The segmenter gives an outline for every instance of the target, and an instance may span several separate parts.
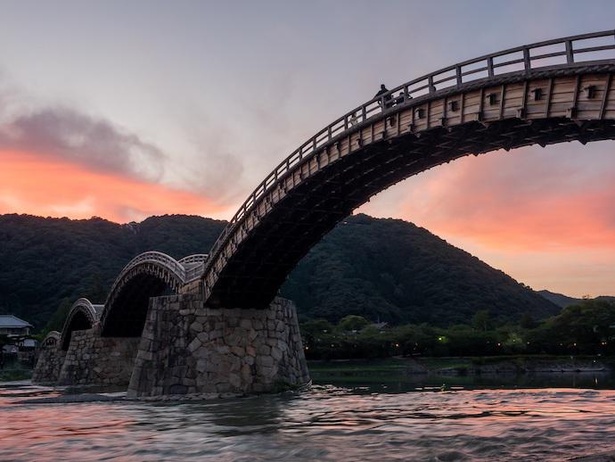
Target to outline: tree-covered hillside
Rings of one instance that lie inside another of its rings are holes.
[[[87,297],[94,303],[104,303],[108,291],[119,272],[133,257],[147,250],[160,250],[178,259],[194,253],[206,253],[224,227],[226,222],[191,216],[173,216],[151,217],[138,224],[119,225],[99,218],[76,220],[48,218],[12,214],[0,216],[0,313],[9,313],[25,319],[39,329],[45,326],[53,314],[62,305],[71,304],[80,297]]]
[[[494,269],[470,254],[450,245],[422,228],[401,220],[372,218],[363,214],[350,218],[339,225],[303,259],[284,286],[282,293],[296,302],[302,315],[326,319],[334,323],[348,314],[359,315],[371,320],[395,323],[428,323],[439,326],[468,322],[477,311],[488,310],[494,319],[518,321],[527,313],[536,320],[559,313],[559,308],[530,289],[520,284],[504,273]]]
[[[488,310],[493,318],[517,320],[526,313],[536,319],[556,314],[559,308],[509,277],[424,230],[402,220],[384,220],[361,215],[348,218],[311,250],[290,276],[280,293],[296,301],[301,317],[322,317],[334,322],[350,314],[359,314],[373,321],[379,320],[394,323],[427,322],[442,326],[470,321],[477,311]],[[40,330],[62,306],[58,319],[78,297],[86,297],[95,303],[102,303],[116,276],[133,257],[146,250],[159,250],[177,259],[196,253],[206,253],[227,223],[202,217],[175,215],[149,218],[140,223],[118,225],[99,218],[80,220],[44,218],[22,215],[0,215],[0,313],[12,313],[32,323]],[[62,321],[55,318],[55,327]]]

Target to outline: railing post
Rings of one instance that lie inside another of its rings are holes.
[[[529,73],[531,70],[531,63],[530,52],[529,48],[525,47],[524,49],[523,47],[523,52],[524,68],[526,73]]]
[[[574,54],[572,42],[571,40],[567,40],[565,43],[567,64],[573,64],[574,62]]]
[[[456,79],[457,85],[461,85],[463,83],[462,79],[462,75],[461,66],[456,66]]]
[[[487,68],[489,78],[494,76],[493,61],[493,57],[491,56],[490,55],[487,59]]]

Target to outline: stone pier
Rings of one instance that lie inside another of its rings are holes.
[[[32,376],[33,383],[49,385],[93,385],[127,387],[132,373],[140,338],[122,338],[100,337],[100,325],[96,324],[93,328],[87,330],[73,331],[69,347],[67,351],[62,350],[60,339],[47,338],[39,354],[38,360]]]
[[[102,385],[127,386],[131,377],[140,338],[134,338],[100,337],[100,324],[96,324],[92,329],[72,332],[72,338],[61,369],[58,380],[58,385]]]
[[[210,397],[269,392],[308,385],[310,380],[301,340],[295,308],[289,300],[277,299],[266,309],[215,309],[205,308],[201,296],[184,294],[150,299],[149,309],[128,391],[129,397],[196,396]]]
[[[61,334],[56,331],[51,331],[44,340],[38,353],[38,359],[32,375],[32,382],[45,385],[53,385],[57,384],[66,354],[60,347],[60,342]]]

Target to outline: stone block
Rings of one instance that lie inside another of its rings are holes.
[[[188,344],[187,349],[190,353],[194,353],[197,350],[202,347],[202,343],[200,339],[198,337],[194,339]]]
[[[230,347],[226,345],[221,345],[216,348],[216,352],[221,355],[225,355],[229,353],[230,351]]]
[[[260,357],[267,357],[271,352],[271,347],[265,344],[260,344],[257,348],[257,358]]]
[[[170,394],[185,394],[189,391],[186,385],[181,383],[175,383],[169,387],[168,392]]]
[[[228,379],[230,386],[234,389],[240,389],[241,387],[242,381],[239,375],[240,374],[232,373],[228,375]]]
[[[251,319],[247,318],[242,318],[239,322],[239,327],[241,327],[243,329],[249,330],[253,328],[253,323]]]
[[[197,333],[203,332],[204,328],[203,329],[203,324],[195,321],[190,324],[190,331]]]
[[[235,355],[240,357],[244,357],[246,352],[245,348],[238,346],[232,346],[230,350],[231,353]]]
[[[272,356],[268,356],[262,355],[264,356],[259,356],[256,358],[256,362],[257,366],[262,367],[272,367],[274,363],[274,360]]]
[[[274,361],[279,361],[281,360],[283,355],[279,348],[275,347],[271,349],[271,355]]]

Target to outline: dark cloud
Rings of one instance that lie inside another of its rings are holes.
[[[158,148],[142,140],[138,136],[125,132],[104,119],[97,119],[67,107],[55,107],[37,110],[22,114],[0,122],[0,149],[8,149],[21,150],[49,156],[80,164],[91,170],[108,172],[150,181],[159,180],[162,175],[165,156]]]

